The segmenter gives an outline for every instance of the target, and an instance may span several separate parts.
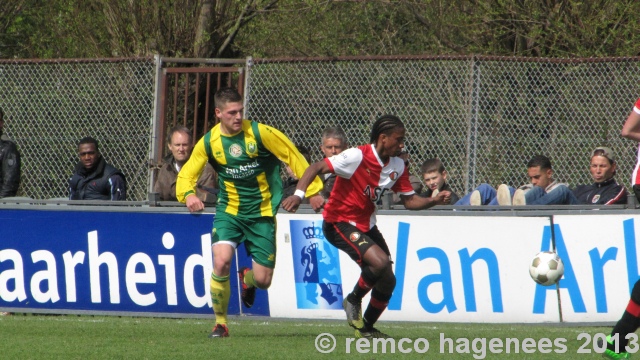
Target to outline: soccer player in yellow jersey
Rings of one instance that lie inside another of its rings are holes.
[[[275,216],[282,200],[281,162],[286,163],[299,178],[309,164],[288,138],[277,129],[242,118],[243,99],[236,89],[222,87],[214,96],[216,116],[221,120],[195,146],[188,162],[184,164],[177,178],[176,193],[178,200],[185,203],[191,213],[205,209],[203,203],[195,194],[196,181],[208,161],[218,173],[219,193],[212,233],[213,269],[210,282],[210,290],[216,321],[210,338],[228,337],[227,314],[230,292],[229,279],[231,262],[238,244],[244,243],[253,260],[252,269],[244,268],[239,269],[240,282],[242,286],[242,302],[247,307],[252,307],[256,288],[266,289],[270,286],[275,265],[276,250],[275,239]],[[321,204],[324,200],[319,194],[323,187],[321,179],[317,177],[306,192],[296,191],[299,197],[310,197],[310,204]]]

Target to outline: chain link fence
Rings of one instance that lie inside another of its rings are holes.
[[[495,186],[502,183],[517,186],[527,183],[526,164],[531,157],[537,154],[547,155],[552,161],[556,179],[574,185],[592,182],[589,169],[591,151],[599,146],[608,146],[616,153],[618,164],[618,180],[629,187],[630,175],[636,162],[636,144],[619,136],[622,126],[640,92],[640,58],[590,59],[571,60],[506,58],[469,56],[461,57],[352,58],[344,59],[256,59],[250,64],[247,81],[247,117],[281,128],[296,143],[316,150],[312,160],[320,160],[321,133],[326,126],[339,125],[346,131],[351,146],[368,142],[371,125],[378,116],[387,113],[399,115],[407,127],[407,146],[412,158],[411,173],[420,175],[419,165],[428,158],[438,157],[445,163],[452,188],[462,196],[483,181]]]
[[[618,179],[628,187],[636,156],[636,144],[619,136],[621,128],[640,92],[640,58],[586,59],[567,60],[478,57],[417,57],[413,56],[333,59],[249,59],[246,73],[246,117],[280,128],[296,143],[312,149],[312,161],[320,160],[320,134],[327,126],[340,125],[345,129],[351,145],[367,143],[372,122],[381,114],[392,113],[401,116],[407,127],[407,146],[412,158],[411,172],[419,176],[419,166],[426,158],[439,157],[445,162],[452,187],[461,195],[484,181],[495,186],[502,183],[518,186],[527,182],[526,163],[536,153],[551,157],[557,179],[573,185],[591,182],[588,166],[591,151],[598,146],[610,146],[618,158]],[[138,59],[56,60],[52,61],[0,60],[0,105],[5,113],[5,133],[17,143],[22,156],[22,179],[19,195],[39,199],[67,197],[67,180],[77,162],[76,143],[83,136],[92,136],[100,141],[100,149],[106,160],[124,172],[128,182],[128,200],[146,200],[149,187],[150,164],[160,156],[151,149],[154,141],[161,141],[160,149],[164,149],[164,139],[158,138],[160,111],[169,111],[165,117],[169,122],[175,110],[157,105],[157,59]],[[196,111],[185,108],[179,111],[188,116]],[[201,106],[202,101],[192,101],[190,106]]]
[[[17,143],[21,156],[22,164],[21,185],[18,195],[41,199],[68,197],[68,181],[78,160],[77,153],[77,141],[83,137],[90,136],[98,140],[101,152],[107,162],[122,170],[127,179],[127,200],[145,200],[147,196],[149,169],[148,164],[152,130],[154,91],[155,63],[153,59],[98,59],[94,60],[72,60],[36,61],[22,60],[0,61],[0,106],[4,111],[5,124],[4,133]]]

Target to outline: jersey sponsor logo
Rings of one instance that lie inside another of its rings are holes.
[[[269,254],[268,258],[267,260],[271,262],[275,261],[275,254]]]
[[[359,232],[354,232],[349,235],[350,242],[351,241],[355,243],[360,239],[361,235]]]
[[[371,201],[375,203],[379,201],[382,197],[389,189],[384,188],[380,187],[374,187],[372,188],[371,186],[367,185],[363,191],[364,195],[368,197]]]
[[[393,171],[389,176],[389,177],[392,181],[396,181],[398,179],[399,175],[397,171]]]
[[[598,194],[594,196],[592,200],[592,204],[593,202],[594,204],[598,202],[600,198],[600,195]]]
[[[249,141],[247,144],[247,153],[251,155],[257,155],[257,143],[254,141]]]
[[[232,157],[236,158],[242,155],[242,148],[237,144],[232,144],[229,149],[229,153]]]

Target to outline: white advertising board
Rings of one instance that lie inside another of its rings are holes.
[[[639,235],[640,216],[620,215],[575,215],[571,216],[554,216],[556,245],[565,265],[565,274],[560,283],[560,295],[563,319],[567,322],[585,322],[616,321],[622,314],[629,300],[630,291],[638,277],[638,253],[636,240]]]
[[[550,249],[550,217],[403,216],[378,216],[378,225],[388,244],[393,258],[397,285],[387,311],[381,317],[386,320],[454,322],[556,322],[560,320],[556,287],[543,287],[534,283],[528,272],[529,264],[533,256],[542,249]],[[321,215],[278,214],[278,263],[269,293],[270,313],[272,317],[343,319],[342,300],[359,278],[360,268],[346,255],[327,243],[321,230],[322,222]]]

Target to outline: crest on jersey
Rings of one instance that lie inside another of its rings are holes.
[[[361,235],[359,232],[354,232],[349,235],[349,237],[350,241],[355,242],[356,242],[360,239]]]
[[[392,181],[396,181],[397,180],[399,176],[398,172],[394,171],[389,175],[389,177]]]
[[[600,198],[600,194],[598,194],[594,196],[592,200],[592,204],[593,202],[594,204],[598,202]]]
[[[249,141],[246,146],[247,146],[247,153],[251,155],[257,155],[257,143],[254,141]]]
[[[229,154],[233,157],[237,158],[237,157],[241,156],[242,152],[242,149],[240,145],[236,144],[232,144],[229,149]]]

